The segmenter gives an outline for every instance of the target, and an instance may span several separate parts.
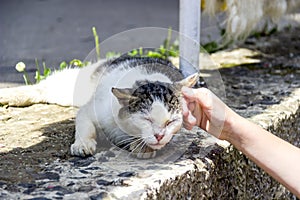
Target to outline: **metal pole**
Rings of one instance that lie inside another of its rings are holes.
[[[187,76],[196,72],[199,70],[200,43],[200,33],[201,17],[200,19],[201,13],[201,0],[180,0],[179,26],[180,38],[179,37],[180,63],[180,68],[182,71],[184,76]]]

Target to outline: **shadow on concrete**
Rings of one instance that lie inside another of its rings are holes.
[[[74,141],[74,135],[75,129],[74,120],[67,120],[51,124],[50,124],[42,128],[43,135],[41,136],[46,138],[41,142],[35,145],[31,146],[27,148],[16,148],[6,153],[0,153],[0,182],[13,186],[6,189],[10,190],[15,190],[14,185],[21,183],[32,183],[39,179],[44,178],[43,170],[42,166],[46,166],[55,160],[59,159],[61,160],[65,160],[70,158],[70,146]]]

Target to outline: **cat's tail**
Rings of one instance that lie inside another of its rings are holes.
[[[22,107],[24,106],[28,106],[37,103],[46,103],[45,99],[43,99],[43,95],[41,95],[41,91],[40,86],[36,85],[24,86],[9,88],[0,89],[0,105],[18,106]]]
[[[34,104],[41,103],[47,103],[56,104],[64,106],[74,106],[79,107],[83,105],[88,102],[92,95],[94,91],[95,87],[95,82],[92,77],[95,70],[96,65],[92,65],[81,69],[78,68],[66,69],[62,71],[54,73],[46,79],[37,84],[33,85],[24,86],[9,88],[0,89],[0,105],[18,106],[22,107],[27,106]]]

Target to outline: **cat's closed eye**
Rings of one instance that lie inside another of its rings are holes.
[[[171,120],[167,120],[165,123],[165,127],[166,127],[177,121],[179,119],[173,119]]]
[[[169,126],[173,121],[174,123],[174,120],[169,120],[165,122],[165,127]]]
[[[144,120],[149,121],[147,122],[153,123],[152,119],[147,117],[144,117]]]

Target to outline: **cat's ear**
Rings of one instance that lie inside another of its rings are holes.
[[[195,73],[187,77],[180,81],[176,82],[175,83],[176,88],[180,89],[184,86],[188,87],[192,87],[196,84],[199,79],[199,73]]]
[[[118,100],[120,104],[124,106],[128,105],[129,101],[129,100],[133,100],[137,98],[138,97],[136,97],[132,95],[133,91],[132,89],[126,88],[114,88],[114,86],[111,90],[114,95]]]

